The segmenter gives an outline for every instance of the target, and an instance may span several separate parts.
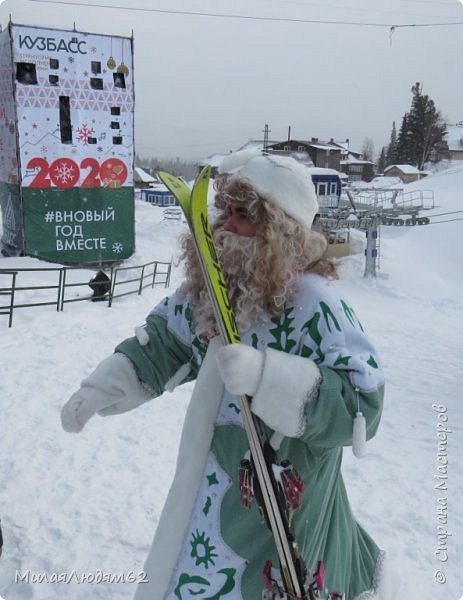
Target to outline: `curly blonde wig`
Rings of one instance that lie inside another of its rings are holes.
[[[286,304],[291,300],[297,285],[298,276],[304,272],[314,272],[327,277],[336,278],[335,264],[323,257],[327,243],[324,236],[309,229],[257,194],[247,180],[220,176],[214,183],[216,194],[215,198],[216,216],[212,225],[218,254],[227,283],[231,303],[239,326],[244,330],[258,320],[281,315]],[[202,331],[214,329],[214,319],[191,237],[187,235],[181,239],[186,279],[179,290],[183,293],[189,293],[195,321]],[[252,237],[239,236],[223,229],[231,206],[245,209],[248,218],[257,225],[256,235]]]

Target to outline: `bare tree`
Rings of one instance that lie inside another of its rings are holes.
[[[363,143],[362,150],[363,159],[371,162],[374,162],[374,143],[372,139],[368,137],[366,137]]]

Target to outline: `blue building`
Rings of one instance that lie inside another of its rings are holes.
[[[142,201],[148,202],[154,206],[165,207],[172,207],[179,206],[179,203],[169,190],[162,184],[152,184],[152,186],[148,188],[144,188],[139,190],[140,197]]]
[[[340,173],[334,169],[314,167],[308,167],[316,190],[320,210],[338,208],[342,187]]]

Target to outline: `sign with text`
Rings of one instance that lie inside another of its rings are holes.
[[[24,223],[26,250],[28,255],[41,257],[47,260],[70,263],[117,261],[129,257],[134,249],[134,212],[133,189],[124,187],[111,189],[103,188],[42,189],[34,188],[23,188]]]
[[[4,126],[0,133],[0,143],[11,150],[5,154],[0,170],[13,182],[15,168],[22,201],[22,217],[24,232],[24,250],[28,254],[49,260],[80,263],[115,260],[130,256],[134,249],[134,192],[133,187],[134,121],[133,51],[131,38],[10,24],[0,35],[0,47],[5,55],[0,61],[0,114],[5,113]]]

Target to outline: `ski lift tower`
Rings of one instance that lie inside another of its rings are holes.
[[[376,277],[376,273],[379,257],[380,235],[381,225],[394,226],[412,226],[429,224],[430,220],[427,216],[420,216],[420,212],[434,208],[434,196],[432,190],[418,190],[404,193],[402,189],[362,188],[358,190],[350,189],[345,190],[349,202],[341,201],[337,207],[325,208],[318,221],[323,231],[341,231],[346,228],[353,227],[366,232],[365,266],[364,277]]]

